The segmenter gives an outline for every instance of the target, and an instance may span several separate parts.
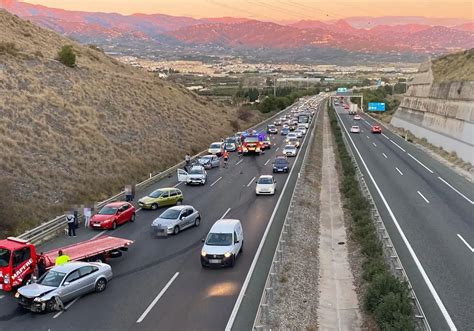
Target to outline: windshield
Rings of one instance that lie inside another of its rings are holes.
[[[302,115],[298,117],[298,123],[307,123],[308,121],[308,116],[304,115]]]
[[[207,156],[199,158],[199,162],[202,163],[207,163],[211,161],[212,156]]]
[[[284,149],[289,150],[293,150],[297,148],[293,145],[288,145],[284,147],[286,148]]]
[[[259,141],[258,137],[246,137],[245,140],[246,143],[255,143]]]
[[[149,195],[149,197],[154,198],[158,198],[163,195],[164,192],[160,190],[157,190],[153,192]]]
[[[190,174],[203,174],[203,173],[202,169],[198,168],[194,168],[196,169],[191,169],[189,173]]]
[[[57,272],[53,270],[50,270],[42,276],[38,281],[37,283],[45,286],[58,287],[65,276],[65,273]]]
[[[286,164],[287,162],[287,160],[283,159],[276,159],[275,162],[275,164]]]
[[[228,246],[232,245],[232,234],[230,233],[210,233],[207,238],[206,244],[212,246]]]
[[[179,210],[173,209],[169,209],[167,210],[161,214],[159,218],[166,219],[176,219],[178,218],[181,211]]]
[[[9,265],[10,257],[11,253],[10,250],[4,248],[0,248],[0,267],[4,267]]]
[[[234,138],[227,138],[226,141],[226,143],[235,143],[236,141],[236,139]]]
[[[217,144],[211,144],[210,148],[216,149],[221,148],[221,145],[216,143]]]
[[[272,178],[264,177],[266,178],[259,178],[258,183],[259,184],[272,184],[273,182]]]
[[[100,210],[98,214],[101,215],[115,215],[118,208],[114,207],[105,206]]]

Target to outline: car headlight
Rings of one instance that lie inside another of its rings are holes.
[[[5,274],[3,277],[3,283],[5,284],[9,284],[10,282],[10,276],[9,274]]]
[[[201,256],[204,257],[208,254],[203,250],[201,252]]]
[[[42,302],[42,299],[40,297],[36,297],[36,299],[35,297],[33,301],[39,303],[37,302]]]
[[[231,255],[231,253],[230,252],[226,252],[224,255],[225,258],[229,258]]]

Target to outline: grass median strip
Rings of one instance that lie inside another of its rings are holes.
[[[412,309],[409,297],[407,284],[401,281],[390,273],[388,265],[384,261],[382,246],[377,236],[371,216],[370,204],[359,189],[354,166],[344,143],[342,132],[336,117],[335,111],[332,107],[329,111],[330,121],[341,168],[340,190],[345,198],[344,206],[351,219],[350,226],[351,237],[359,248],[362,255],[362,277],[360,286],[363,305],[364,310],[374,319],[380,329],[385,330],[414,330],[414,325]]]

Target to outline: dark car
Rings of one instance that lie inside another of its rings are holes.
[[[288,173],[290,166],[286,156],[280,156],[276,158],[273,163],[273,173],[282,172]]]

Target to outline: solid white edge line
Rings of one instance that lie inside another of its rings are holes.
[[[410,157],[419,164],[432,174],[434,173],[434,172],[420,161],[412,155],[409,153],[407,153],[409,157]]]
[[[255,175],[246,186],[249,187],[253,182],[256,178]]]
[[[175,188],[183,183],[184,182],[179,182],[173,186]]]
[[[386,138],[386,139],[390,140],[390,138],[386,135],[382,133],[380,134]]]
[[[426,203],[430,203],[428,199],[419,191],[416,192],[424,199]]]
[[[271,159],[268,159],[265,163],[264,165],[266,166],[269,162]]]
[[[400,171],[398,167],[394,168],[399,172],[400,175],[402,175],[404,174]]]
[[[474,248],[469,245],[469,243],[467,243],[467,241],[459,234],[457,234],[457,235],[464,244],[469,248],[472,253],[474,253]]]
[[[80,299],[80,297],[76,297],[76,298],[65,306],[66,309],[69,309],[74,303]],[[55,319],[61,315],[64,311],[65,310],[62,310],[60,311],[53,316],[53,319]]]
[[[106,232],[108,231],[106,230],[104,230],[95,235],[89,240],[91,240],[95,239],[102,235]]]
[[[138,210],[137,208],[135,212],[138,212],[142,210],[142,207],[139,207]]]
[[[222,179],[222,176],[220,177],[211,184],[210,187],[214,186],[214,185]]]
[[[385,206],[409,252],[413,259],[427,286],[445,319],[450,329],[454,331],[457,329],[448,312],[437,292],[422,265],[416,254],[404,233],[385,197],[377,184],[355,144],[348,132],[341,119],[337,111],[336,114],[345,131],[347,136],[350,140],[365,169],[375,188]]]
[[[180,272],[176,272],[174,275],[168,282],[165,286],[159,293],[142,314],[136,322],[137,323],[141,323],[147,315],[156,304],[159,300],[164,294],[171,285],[176,278],[178,277],[179,273]]]
[[[386,154],[384,153],[381,154],[386,158],[388,158]]]
[[[401,150],[404,152],[406,152],[406,150],[399,145],[397,143],[390,139],[390,142],[396,146]]]
[[[243,159],[242,159],[235,164],[238,165],[243,162]]]
[[[470,204],[474,204],[474,201],[471,200],[466,196],[442,178],[438,176],[439,181],[440,180],[457,193],[462,197],[467,200]]]
[[[222,219],[230,212],[231,208],[228,208],[224,214],[222,215],[220,219]]]
[[[267,236],[272,224],[280,203],[285,191],[290,177],[295,167],[291,167],[290,172],[285,182],[285,184],[280,194],[279,198],[271,216],[257,250],[249,270],[247,274],[232,311],[227,324],[224,331],[231,331],[231,330],[247,288],[259,257]],[[315,120],[317,121],[321,110],[319,108],[317,116]],[[296,163],[300,153],[298,153],[296,157],[295,162]],[[303,145],[304,144],[308,135],[306,135],[303,141]],[[313,130],[310,136],[313,136],[314,132]],[[307,148],[305,152],[309,151]]]

